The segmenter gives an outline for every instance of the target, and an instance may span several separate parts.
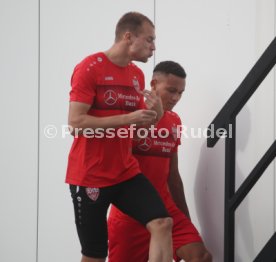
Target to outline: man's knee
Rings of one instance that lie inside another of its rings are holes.
[[[212,262],[212,256],[202,243],[191,243],[193,244],[188,244],[181,247],[177,250],[176,249],[176,253],[178,257],[183,259],[188,262]]]
[[[164,218],[161,218],[155,219],[147,223],[146,227],[149,231],[151,233],[158,232],[162,232],[166,233],[167,232],[171,232],[173,226],[173,222],[172,218],[168,217]]]
[[[203,256],[202,261],[203,262],[212,262],[212,255],[207,251],[206,251]]]
[[[192,260],[190,261],[201,262],[212,262],[212,258],[211,254],[207,251],[205,251],[205,252]]]
[[[105,258],[94,258],[88,257],[83,255],[81,261],[82,262],[105,262]]]

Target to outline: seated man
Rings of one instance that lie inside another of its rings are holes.
[[[178,157],[177,150],[180,140],[178,129],[181,125],[181,121],[177,114],[171,111],[176,104],[180,99],[185,88],[185,84],[186,74],[183,68],[177,63],[170,61],[165,61],[160,63],[155,67],[151,83],[152,93],[154,95],[160,96],[163,106],[164,112],[163,116],[154,129],[154,132],[148,132],[148,136],[143,138],[136,137],[133,142],[133,152],[139,163],[142,171],[158,191],[174,223],[172,233],[173,239],[174,261],[181,261],[183,258],[186,262],[193,261],[210,262],[212,259],[210,254],[205,247],[199,233],[191,222],[189,212],[186,204],[182,182],[178,168]],[[121,212],[113,206],[108,221],[109,243],[109,262],[148,262],[148,251],[153,243],[147,230],[138,222]],[[141,189],[141,195],[143,195],[143,189]],[[145,95],[149,97],[150,93]]]

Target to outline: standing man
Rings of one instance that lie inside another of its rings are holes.
[[[153,23],[145,16],[136,12],[130,12],[121,17],[116,27],[115,42],[109,50],[91,55],[87,57],[75,67],[71,81],[72,89],[70,93],[69,123],[75,136],[68,160],[66,181],[70,186],[74,207],[76,226],[82,250],[82,262],[104,262],[107,255],[107,244],[108,240],[106,216],[108,207],[112,203],[119,209],[141,223],[150,233],[149,262],[172,262],[172,243],[171,236],[172,220],[166,210],[157,192],[147,179],[141,173],[138,162],[131,153],[132,141],[130,135],[122,137],[122,133],[117,132],[120,127],[129,130],[129,125],[149,125],[160,119],[163,113],[160,98],[147,92],[145,94],[148,99],[147,110],[141,93],[144,88],[144,76],[142,72],[132,61],[147,62],[148,58],[152,56],[155,49],[155,29]]]
[[[179,130],[181,126],[181,121],[177,114],[171,111],[180,99],[185,88],[185,84],[186,74],[184,70],[179,64],[172,61],[164,61],[155,66],[151,83],[152,91],[160,94],[165,113],[157,125],[154,133],[148,133],[147,137],[135,139],[133,146],[133,151],[140,165],[141,169],[160,194],[170,215],[173,219],[173,232],[172,230],[174,257],[175,261],[179,261],[183,259],[187,262],[208,262],[212,261],[211,256],[205,247],[197,230],[191,222],[189,213],[185,198],[183,185],[178,168],[178,157],[177,150],[180,143],[180,137]],[[112,207],[108,222],[109,236],[109,262],[127,261],[140,262],[147,262],[150,236],[148,232],[139,223],[117,209]]]

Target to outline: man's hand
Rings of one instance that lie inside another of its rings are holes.
[[[146,99],[145,103],[147,107],[147,109],[152,110],[154,110],[157,114],[156,122],[157,121],[159,121],[162,117],[164,113],[162,102],[160,96],[158,92],[154,90],[150,91],[146,90],[143,90],[143,94]]]
[[[128,117],[128,121],[127,122],[131,124],[135,124],[138,126],[147,126],[152,124],[156,122],[157,114],[154,110],[150,110],[142,109],[130,113],[126,115]]]
[[[122,126],[134,124],[138,126],[148,126],[154,124],[156,121],[157,113],[153,110],[142,109],[129,113],[111,116],[102,117],[92,116],[87,113],[91,106],[88,104],[77,102],[70,102],[68,123],[72,128],[72,135],[76,129],[80,132],[79,130],[83,130],[87,128],[95,129],[100,128],[104,129],[122,127]]]

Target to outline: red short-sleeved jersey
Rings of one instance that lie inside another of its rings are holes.
[[[167,182],[169,174],[170,159],[173,153],[177,151],[178,146],[180,143],[180,135],[181,121],[179,117],[176,113],[170,111],[166,111],[161,119],[156,126],[156,129],[153,135],[148,131],[148,137],[134,139],[133,144],[133,152],[139,163],[142,172],[150,181],[159,193],[167,209],[175,205],[174,201],[173,201],[168,189]],[[114,207],[111,208],[110,217],[122,218],[123,220],[128,219],[128,216],[124,214]]]
[[[142,72],[138,67],[131,63],[125,67],[121,67],[114,64],[101,52],[87,57],[75,67],[72,77],[71,82],[72,89],[70,93],[70,101],[75,101],[85,103],[91,105],[91,109],[88,112],[89,115],[100,117],[110,116],[128,113],[144,107],[144,102],[143,98],[137,90],[144,90],[144,76]],[[101,131],[100,135],[94,135],[90,133],[89,138],[83,136],[75,137],[69,154],[66,178],[66,182],[71,184],[90,187],[103,187],[116,184],[128,179],[140,172],[138,163],[131,153],[132,141],[130,137],[124,138],[119,137],[115,129],[110,129],[106,137],[107,131],[100,130],[97,134]]]
[[[179,117],[176,113],[170,111],[166,111],[161,119],[156,126],[156,129],[153,135],[151,135],[150,131],[148,137],[140,139],[139,138],[133,141],[133,152],[139,163],[142,171],[151,182],[161,195],[163,192],[167,192],[167,183],[169,172],[170,159],[173,153],[177,151],[178,146],[180,143],[180,133],[181,121]]]

